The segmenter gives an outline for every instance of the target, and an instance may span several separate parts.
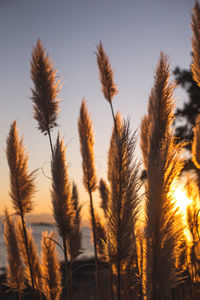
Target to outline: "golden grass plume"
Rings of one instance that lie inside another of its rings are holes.
[[[110,200],[108,204],[107,219],[107,231],[108,239],[106,253],[107,251],[108,260],[117,267],[119,267],[121,271],[127,264],[133,250],[133,236],[139,208],[139,199],[137,194],[138,188],[138,176],[139,166],[135,159],[136,132],[131,135],[129,121],[123,123],[121,129],[118,133],[118,139],[115,134],[115,144],[113,138],[111,138],[112,148],[112,152],[108,153],[113,156],[110,159],[110,186],[111,191]]]
[[[32,197],[35,189],[34,182],[34,172],[28,174],[28,156],[25,152],[25,149],[23,143],[23,139],[19,139],[18,129],[17,128],[16,121],[14,121],[11,126],[7,140],[7,146],[6,151],[7,159],[10,171],[10,190],[11,188],[10,194],[12,201],[13,206],[17,214],[22,215],[31,211],[32,209]]]
[[[71,184],[69,180],[68,171],[65,155],[66,149],[64,146],[64,141],[60,139],[59,135],[58,135],[56,143],[54,147],[53,155],[51,164],[52,182],[51,196],[52,200],[53,209],[53,213],[60,236],[64,238],[69,238],[72,232],[73,228],[73,223],[74,211],[71,204]]]
[[[168,294],[170,288],[176,285],[178,277],[175,269],[176,255],[176,248],[183,233],[181,225],[181,221],[170,191],[172,185],[179,175],[183,166],[183,162],[181,156],[183,144],[177,144],[175,140],[171,126],[174,119],[173,110],[174,106],[173,93],[175,85],[169,82],[170,75],[168,58],[161,52],[154,78],[154,84],[149,99],[149,104],[148,117],[150,121],[149,138],[149,146],[147,168],[146,203],[146,238],[147,242],[146,251],[146,285],[147,299],[160,299]]]
[[[196,125],[193,130],[194,136],[193,135],[192,150],[192,160],[197,168],[200,169],[200,114],[198,114],[195,120]]]
[[[85,99],[83,99],[80,110],[80,114],[78,122],[78,126],[80,143],[80,149],[82,156],[83,181],[84,186],[86,190],[92,192],[96,189],[97,185],[97,181],[96,174],[94,159],[94,149],[93,151],[94,143],[94,137],[91,118],[90,117],[88,113],[88,112]]]
[[[112,180],[112,166],[113,150],[116,146],[116,141],[117,139],[116,134],[118,135],[122,129],[123,125],[123,120],[121,116],[120,112],[117,112],[115,116],[115,122],[116,126],[113,127],[112,135],[111,137],[109,149],[108,153],[107,170],[107,177],[109,182],[113,181]]]
[[[42,288],[43,293],[45,296],[47,300],[57,300],[60,298],[61,290],[61,280],[60,263],[59,263],[56,251],[56,245],[53,240],[50,240],[54,238],[54,236],[52,233],[48,234],[47,232],[43,232],[42,235],[41,246],[42,250],[41,255],[41,265],[43,281]]]
[[[57,126],[56,120],[59,109],[59,100],[57,98],[61,88],[60,80],[56,82],[56,76],[57,72],[54,68],[47,52],[47,55],[40,39],[38,39],[36,45],[32,50],[31,69],[31,78],[34,84],[34,88],[32,90],[32,97],[34,113],[34,117],[37,121],[39,130],[46,135],[50,132],[53,127]]]
[[[194,80],[197,82],[198,86],[200,86],[200,5],[198,1],[196,0],[193,8],[192,21],[191,25],[193,34],[192,39],[192,48],[193,58],[192,56],[193,62],[191,68]]]
[[[71,201],[74,212],[73,227],[73,229],[71,235],[70,234],[68,245],[69,245],[70,259],[72,263],[83,251],[82,250],[82,240],[81,221],[81,211],[82,207],[79,202],[79,197],[77,185],[74,183],[73,182]]]
[[[35,287],[41,294],[42,290],[42,273],[38,252],[33,238],[31,229],[27,228],[26,230],[27,234],[28,245],[30,261],[31,265],[33,279],[35,286]],[[20,249],[21,253],[25,266],[25,277],[31,287],[32,281],[30,272],[29,261],[26,249],[26,242],[24,236],[24,232],[20,221],[17,224],[17,234],[19,241]]]
[[[99,192],[101,200],[101,208],[102,208],[104,212],[104,213],[105,218],[107,214],[108,204],[110,197],[110,189],[105,181],[106,180],[101,179],[99,183]]]
[[[113,72],[108,57],[104,50],[102,42],[101,41],[97,47],[97,53],[96,53],[100,79],[102,86],[102,91],[106,100],[109,102],[112,102],[113,98],[118,92],[116,85],[115,83],[114,85]]]
[[[5,217],[4,240],[6,245],[7,253],[7,259],[8,263],[7,268],[6,283],[12,290],[16,291],[20,294],[22,294],[25,285],[24,268],[20,253],[19,242],[16,229],[13,221],[9,215],[7,209],[5,211]]]

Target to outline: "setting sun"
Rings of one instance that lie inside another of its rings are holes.
[[[181,186],[179,186],[174,190],[173,195],[176,202],[176,206],[180,208],[181,211],[185,216],[186,212],[188,205],[190,205],[192,201],[191,199],[187,197],[186,192],[185,190],[184,192],[183,186],[179,185]]]

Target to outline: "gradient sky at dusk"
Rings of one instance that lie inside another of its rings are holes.
[[[62,100],[60,105],[61,109],[58,120],[59,127],[53,131],[53,138],[54,142],[59,129],[67,145],[67,159],[70,177],[78,183],[82,201],[87,202],[87,195],[83,193],[81,161],[77,124],[80,106],[83,97],[87,98],[87,105],[93,121],[96,142],[95,147],[96,164],[98,176],[106,176],[106,160],[112,126],[112,120],[109,106],[102,94],[99,80],[95,53],[97,44],[101,40],[108,55],[114,71],[114,79],[119,91],[113,102],[115,111],[119,110],[123,117],[130,117],[132,129],[138,128],[141,119],[147,108],[148,98],[153,82],[153,75],[158,59],[160,50],[169,55],[172,70],[177,66],[188,68],[191,62],[191,30],[190,25],[191,13],[194,1],[189,0],[72,0],[0,0],[0,53],[0,99],[1,103],[0,132],[0,155],[1,159],[0,170],[1,194],[0,215],[6,205],[10,207],[9,190],[9,173],[5,154],[6,144],[6,139],[11,123],[16,119],[20,132],[24,137],[24,143],[29,153],[29,170],[38,169],[36,183],[35,206],[34,213],[49,212],[51,205],[49,191],[51,181],[43,175],[40,169],[44,163],[44,171],[49,175],[50,150],[48,140],[37,129],[37,122],[33,119],[32,104],[30,99],[32,83],[30,79],[30,61],[32,48],[39,37],[48,51],[52,59],[60,77],[64,82],[60,96]],[[177,91],[177,102],[180,106],[187,98],[180,88]]]

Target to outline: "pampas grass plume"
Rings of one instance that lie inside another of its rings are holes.
[[[194,128],[193,133],[194,133],[192,145],[192,160],[197,168],[200,169],[200,114],[198,114],[195,121],[196,125]]]
[[[32,236],[32,232],[28,227],[26,230],[27,234],[28,246],[30,258],[30,264],[31,262],[33,280],[36,288],[41,294],[42,291],[42,270],[41,272],[40,262],[36,246],[34,240]],[[18,222],[17,226],[17,230],[18,234],[17,234],[19,241],[20,249],[26,269],[25,270],[25,276],[30,286],[31,286],[32,282],[31,277],[27,252],[26,249],[26,243],[22,226],[20,222]]]
[[[117,140],[117,136],[120,135],[121,130],[122,130],[123,125],[123,121],[120,112],[117,112],[115,116],[115,126],[114,124],[112,134],[111,136],[109,149],[108,153],[107,170],[107,177],[109,182],[111,183],[112,179],[111,180],[113,170],[112,167],[113,150],[116,146]]]
[[[195,3],[193,10],[191,27],[192,29],[193,34],[192,39],[192,49],[193,57],[192,55],[193,62],[191,66],[191,68],[194,80],[197,82],[198,86],[200,86],[200,5],[198,1],[196,0]]]
[[[101,41],[97,47],[97,53],[96,53],[100,79],[102,86],[102,91],[106,100],[109,102],[112,102],[113,98],[118,92],[116,85],[115,83],[114,85],[113,73],[109,60],[109,59],[105,52]]]
[[[148,162],[149,145],[150,125],[149,119],[147,115],[145,116],[144,116],[141,122],[140,129],[140,145],[143,157],[143,161],[145,169],[147,170]]]
[[[60,265],[58,259],[56,251],[56,245],[51,239],[55,238],[54,237],[53,233],[48,234],[47,232],[43,232],[42,234],[41,249],[42,247],[41,258],[41,264],[43,280],[42,290],[44,295],[45,295],[47,300],[57,300],[60,298],[61,282],[61,274],[59,270],[60,269]]]
[[[28,156],[25,152],[25,149],[23,145],[23,139],[19,140],[19,136],[16,121],[14,121],[11,126],[7,140],[7,146],[6,151],[7,159],[10,170],[10,187],[11,189],[10,194],[12,201],[13,206],[17,214],[25,216],[24,215],[32,210],[32,197],[35,189],[34,184],[34,173],[28,173]]]
[[[80,226],[81,224],[81,211],[82,207],[79,202],[79,198],[77,186],[75,183],[73,183],[71,201],[74,212],[73,227],[73,228],[72,232],[69,238],[69,248],[71,264],[82,252],[82,234]]]
[[[173,93],[175,85],[169,82],[170,75],[168,58],[161,52],[155,74],[154,85],[149,98],[148,118],[151,124],[150,129],[147,169],[146,202],[146,236],[147,242],[146,255],[146,285],[147,299],[160,299],[169,293],[171,287],[177,284],[178,276],[175,268],[176,256],[176,249],[183,234],[181,227],[181,220],[174,204],[171,194],[171,189],[172,185],[179,175],[183,166],[183,162],[181,156],[183,144],[177,144],[175,140],[171,126],[174,119],[173,111],[174,105]]]
[[[80,114],[78,122],[78,126],[80,143],[80,149],[82,156],[83,181],[84,186],[86,190],[92,192],[96,189],[97,185],[96,173],[94,161],[94,152],[93,148],[94,144],[94,137],[93,133],[92,122],[88,112],[85,99],[83,99],[80,110]]]
[[[107,214],[108,204],[110,197],[110,190],[108,186],[104,180],[102,179],[101,178],[99,185],[99,190],[101,201],[101,208],[103,209],[105,217],[106,217]]]
[[[34,84],[34,88],[32,90],[32,97],[34,113],[34,117],[37,121],[39,130],[46,135],[50,132],[53,127],[57,126],[56,120],[59,109],[59,100],[57,98],[61,88],[60,80],[56,82],[56,74],[57,72],[54,68],[50,58],[47,52],[47,55],[40,39],[38,39],[36,45],[32,50],[31,69],[31,78]]]
[[[8,262],[6,279],[6,283],[12,290],[17,291],[21,295],[24,288],[25,279],[24,276],[24,269],[20,253],[19,244],[19,242],[16,229],[13,221],[9,215],[7,209],[5,211],[5,217],[4,240],[6,245],[7,253],[7,258]]]
[[[59,233],[62,238],[66,239],[71,235],[73,228],[73,222],[74,212],[71,203],[71,185],[68,176],[68,170],[66,162],[65,153],[66,149],[64,146],[64,142],[60,139],[59,134],[54,148],[53,156],[51,164],[52,182],[52,186],[51,193],[53,208],[53,213]]]

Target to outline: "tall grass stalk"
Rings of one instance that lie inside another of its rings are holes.
[[[92,194],[95,190],[97,186],[97,182],[96,175],[94,160],[94,152],[93,148],[94,144],[94,138],[92,126],[92,122],[89,116],[85,100],[83,98],[82,104],[80,109],[80,113],[78,122],[78,126],[80,143],[80,149],[82,156],[83,181],[84,186],[89,195],[90,203],[90,211],[92,222],[92,227],[94,246],[95,261],[96,273],[96,296],[97,300],[100,300],[99,277],[98,260],[97,250],[96,223],[94,211],[93,198]]]
[[[51,198],[52,196],[53,211],[54,219],[55,219],[58,231],[62,239],[64,252],[65,262],[65,272],[67,287],[67,296],[68,300],[72,300],[72,281],[68,255],[68,245],[70,237],[73,233],[73,229],[74,211],[71,202],[71,185],[68,176],[68,170],[65,157],[65,149],[63,140],[60,140],[59,134],[56,143],[53,150],[53,155],[51,165],[52,181]]]
[[[172,186],[179,175],[184,163],[181,158],[181,152],[183,145],[176,143],[171,126],[174,119],[173,110],[174,106],[173,93],[175,85],[169,82],[170,73],[168,59],[163,53],[161,53],[156,70],[154,80],[154,85],[149,98],[148,120],[149,128],[149,139],[147,142],[148,152],[144,158],[147,165],[146,204],[146,240],[147,244],[146,249],[146,291],[148,300],[159,300],[168,295],[171,288],[177,284],[178,277],[175,269],[176,255],[176,248],[183,235],[181,226],[181,221],[174,203],[171,190]],[[143,137],[147,140],[146,133]]]
[[[6,148],[7,159],[10,171],[10,187],[11,189],[10,194],[12,201],[13,207],[18,215],[20,216],[22,225],[25,244],[26,253],[28,258],[28,264],[30,272],[33,297],[35,300],[35,284],[34,282],[32,266],[30,258],[26,225],[24,216],[32,210],[32,197],[35,189],[34,184],[34,173],[28,173],[28,157],[25,151],[23,144],[23,139],[19,140],[17,127],[15,120],[11,126],[7,140],[7,150]]]

